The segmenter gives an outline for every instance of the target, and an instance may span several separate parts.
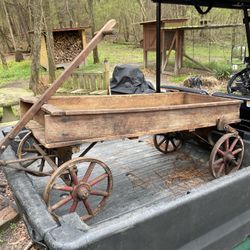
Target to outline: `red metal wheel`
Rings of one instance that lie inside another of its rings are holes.
[[[211,169],[212,175],[216,178],[229,174],[229,173],[237,171],[241,166],[244,154],[244,145],[243,141],[239,135],[234,134],[230,133],[231,134],[226,134],[221,137],[216,143],[214,146],[210,156],[209,164]]]
[[[22,159],[31,157],[38,156],[39,154],[35,148],[33,146],[34,143],[38,143],[34,137],[33,138],[32,132],[28,132],[22,139],[19,144],[18,147],[17,151],[17,155],[18,159]],[[26,168],[36,161],[37,160],[32,160],[34,161],[29,161],[21,163],[24,168]],[[39,161],[41,161],[40,159]]]
[[[104,206],[111,193],[113,184],[112,172],[106,164],[98,160],[90,158],[79,157],[63,164],[53,173],[46,186],[43,197],[48,207],[49,212],[56,215],[75,212],[85,221],[95,216]],[[66,184],[63,180],[63,178],[67,172],[69,174],[72,181]]]
[[[167,133],[165,134],[160,134],[154,135],[153,139],[154,145],[156,148],[156,149],[165,154],[173,152],[181,148],[183,141],[182,137],[180,133]]]

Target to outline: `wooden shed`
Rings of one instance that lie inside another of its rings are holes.
[[[173,73],[166,70],[166,68],[169,63],[169,59],[172,51],[175,51],[175,59],[174,74],[178,75],[180,70],[183,65],[183,59],[184,57],[193,63],[206,70],[211,71],[207,67],[197,61],[186,54],[184,50],[184,45],[185,31],[190,30],[198,30],[215,29],[230,28],[242,26],[238,24],[210,24],[206,21],[202,21],[202,25],[187,25],[188,19],[163,19],[161,22],[161,65],[162,63],[161,69],[162,73],[173,74]],[[144,38],[143,42],[144,62],[145,68],[149,67],[148,66],[148,51],[156,51],[156,21],[149,21],[140,23],[143,27],[143,32]]]
[[[53,30],[54,46],[54,52],[56,68],[65,68],[87,45],[86,30],[90,28],[89,26],[87,27],[81,27],[69,28],[55,29]],[[46,41],[46,35],[44,32],[41,39],[40,60],[40,65],[46,69],[48,69],[48,61]]]
[[[143,44],[144,60],[145,66],[147,69],[148,63],[148,52],[151,51],[156,51],[156,19],[151,21],[142,22],[140,23],[143,27]],[[174,32],[169,32],[167,38],[166,36],[163,42],[163,28],[170,27],[176,27],[176,28],[187,24],[188,19],[184,18],[180,19],[163,19],[161,22],[161,29],[162,27],[161,34],[162,40],[161,45],[161,49],[163,53],[164,48],[170,49],[172,41],[174,37]]]

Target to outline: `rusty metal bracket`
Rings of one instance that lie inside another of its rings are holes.
[[[217,124],[217,129],[220,131],[226,131],[224,132],[228,133],[238,134],[238,131],[229,125],[227,119],[226,121],[225,117],[220,117],[222,118],[218,119]]]

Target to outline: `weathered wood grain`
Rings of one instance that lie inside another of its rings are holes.
[[[50,148],[67,146],[87,142],[108,140],[142,136],[146,134],[154,134],[171,132],[176,131],[187,131],[196,129],[216,126],[219,119],[223,118],[223,121],[229,124],[239,122],[239,113],[241,101],[208,96],[188,93],[178,93],[168,93],[144,95],[104,96],[64,97],[55,97],[49,100],[34,117],[35,124],[30,123],[29,127],[32,131],[35,137],[45,146]],[[30,100],[22,101],[22,106],[31,105]]]

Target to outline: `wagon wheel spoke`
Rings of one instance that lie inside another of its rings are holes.
[[[90,194],[93,195],[98,196],[102,196],[106,197],[110,194],[108,192],[100,190],[91,190]]]
[[[218,154],[219,154],[224,157],[225,153],[225,152],[218,148],[218,151],[217,149]]]
[[[165,137],[159,142],[158,146],[159,144],[159,148],[167,139]]]
[[[91,162],[82,180],[83,182],[87,182],[90,176],[93,171],[94,168],[96,164],[95,162]]]
[[[93,186],[100,182],[109,176],[107,175],[109,174],[105,173],[97,177],[88,183],[91,185],[92,186]]]
[[[238,142],[240,140],[237,138],[233,141],[232,145],[231,145],[229,150],[232,151],[233,151],[233,150]]]
[[[234,156],[235,156],[240,153],[242,152],[242,148],[239,148],[235,150],[232,152],[233,157]]]
[[[70,195],[68,196],[65,198],[64,198],[58,202],[56,203],[52,206],[51,207],[52,212],[53,211],[61,207],[66,204],[74,198]]]
[[[224,163],[222,164],[221,165],[217,174],[218,177],[221,176],[221,175],[224,169],[224,173],[225,171],[225,164]]]
[[[88,213],[88,214],[93,216],[94,214],[92,210],[88,201],[89,200],[83,200],[83,203]]]
[[[70,208],[69,211],[71,213],[75,212],[77,208],[79,201],[75,200],[74,199],[73,203]]]
[[[166,139],[165,150],[165,152],[168,152],[169,144],[169,139]]]
[[[73,187],[65,185],[55,184],[54,186],[53,184],[53,189],[67,192],[72,192],[73,191]]]
[[[214,162],[214,166],[216,167],[220,166],[218,165],[220,164],[225,161],[223,160],[225,159],[221,158],[219,159]]]
[[[170,140],[172,144],[175,149],[177,148],[177,144],[176,146],[174,139],[172,137]]]
[[[78,179],[76,174],[74,170],[70,169],[69,168],[70,175],[72,179],[74,185],[77,185],[78,183]]]
[[[228,152],[229,150],[229,139],[230,138],[226,139],[225,144],[225,151]]]

